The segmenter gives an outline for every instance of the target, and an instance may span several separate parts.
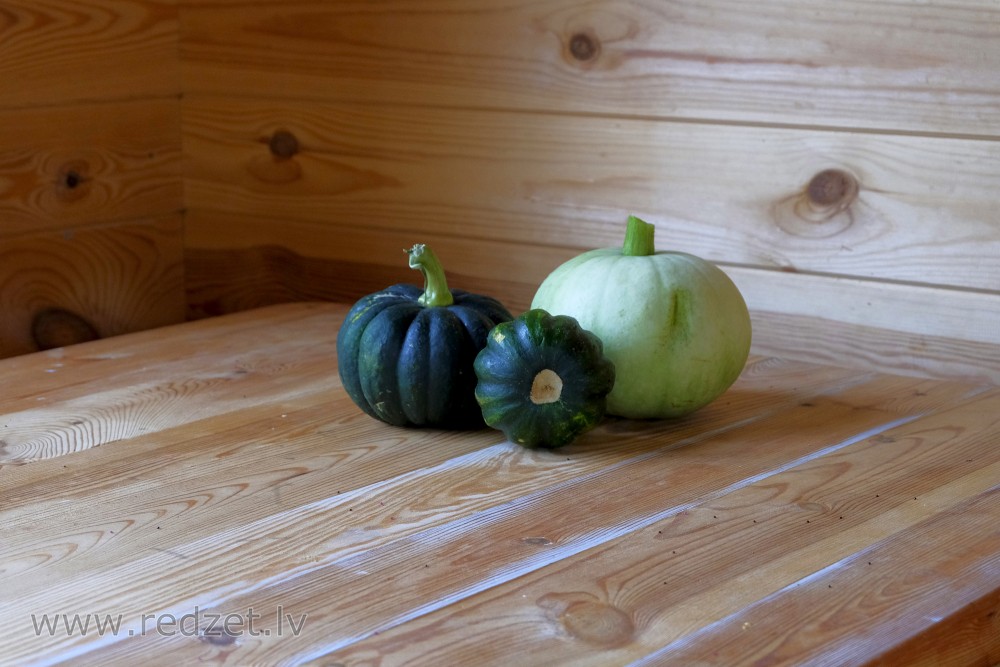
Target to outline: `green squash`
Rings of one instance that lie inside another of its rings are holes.
[[[392,425],[452,428],[482,428],[484,423],[475,395],[476,378],[473,366],[477,353],[485,346],[487,334],[496,324],[513,319],[508,310],[495,298],[447,288],[444,271],[430,248],[418,243],[409,252],[409,267],[421,270],[425,278],[425,290],[409,284],[399,284],[361,298],[347,314],[337,336],[338,368],[343,387],[354,402],[367,414]]]
[[[554,448],[568,443],[581,434],[597,425],[605,414],[606,397],[616,381],[614,366],[603,354],[601,340],[583,328],[570,316],[553,316],[541,309],[533,309],[511,321],[499,324],[489,334],[485,348],[478,354],[474,366],[478,381],[475,394],[487,424],[502,431],[510,441],[531,448]]]
[[[531,306],[571,316],[602,340],[606,354],[616,366],[616,385],[608,398],[608,414],[631,418],[662,418],[683,416],[713,401],[737,379],[746,363],[751,343],[751,324],[747,306],[737,287],[723,271],[709,262],[686,253],[654,251],[653,226],[630,215],[624,247],[591,250],[561,265],[541,283]]]

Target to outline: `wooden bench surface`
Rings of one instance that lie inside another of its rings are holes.
[[[363,415],[342,391],[336,370],[335,339],[345,306],[310,303],[272,307],[0,361],[0,664],[207,665],[574,665],[995,664],[1000,655],[1000,388],[753,357],[737,384],[716,402],[684,420],[639,422],[611,418],[570,446],[551,452],[525,450],[505,441],[498,431],[454,432],[393,428]]]

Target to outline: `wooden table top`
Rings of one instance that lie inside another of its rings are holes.
[[[1000,389],[754,357],[730,392],[687,419],[645,422],[611,419],[570,446],[553,452],[526,450],[507,442],[498,431],[454,432],[389,427],[362,414],[342,391],[336,371],[335,336],[346,307],[315,303],[278,306],[0,361],[0,628],[0,664],[187,665],[574,665],[994,664],[1000,655]]]

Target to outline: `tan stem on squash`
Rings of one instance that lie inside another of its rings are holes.
[[[563,383],[558,374],[549,369],[544,369],[537,373],[533,381],[530,393],[530,400],[537,405],[552,403],[556,402],[560,399],[563,387]]]

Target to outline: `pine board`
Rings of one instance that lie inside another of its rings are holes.
[[[469,239],[588,249],[621,244],[625,217],[631,212],[657,224],[659,247],[685,251],[715,261],[797,272],[831,274],[1000,292],[1000,228],[995,223],[996,192],[1000,189],[1000,141],[891,135],[568,115],[350,104],[191,96],[183,102],[184,146],[190,160],[185,172],[187,205],[194,210],[400,232],[409,231]],[[831,168],[851,175],[857,182],[857,196],[808,195],[813,180]],[[285,158],[269,151],[270,139],[280,131],[295,136],[297,152]],[[285,231],[276,225],[271,243],[282,245]]]
[[[73,105],[0,111],[0,242],[6,237],[49,230],[67,232],[88,225],[175,214],[184,208],[179,103],[175,98],[78,104]]]
[[[178,96],[180,92],[178,53],[179,20],[177,0],[89,0],[83,3],[72,0],[6,0],[0,8],[0,108],[18,108],[48,106],[109,99],[123,100],[153,97]]]
[[[185,317],[183,270],[183,235],[181,214],[176,213],[169,216],[0,238],[0,358],[32,352],[38,349],[33,333],[36,317],[52,308],[67,311],[85,321],[97,336],[104,337],[176,323]],[[5,377],[3,391],[7,394],[17,391],[17,385]]]
[[[685,420],[636,422],[612,418],[567,449],[535,453],[510,444],[495,431],[449,432],[392,428],[366,417],[346,399],[336,374],[335,336],[346,306],[309,303],[270,307],[0,361],[0,372],[11,381],[0,399],[0,480],[6,492],[0,510],[1,656],[16,663],[315,665],[524,664],[826,664],[907,664],[935,645],[935,659],[993,664],[1000,656],[995,617],[1000,607],[1000,535],[997,531],[1000,393],[995,386],[899,376],[754,356],[738,382],[720,399]],[[140,633],[142,614],[179,615],[255,611],[260,635]],[[34,635],[30,614],[123,614],[119,633]],[[281,605],[284,628],[279,638],[275,615]],[[286,624],[304,622],[296,635]]]
[[[191,315],[199,317],[286,301],[319,299],[349,302],[398,282],[420,283],[420,275],[407,268],[402,250],[419,241],[433,246],[445,265],[451,286],[496,296],[514,313],[527,309],[539,284],[555,268],[581,251],[569,246],[546,246],[516,241],[496,241],[409,230],[390,231],[353,224],[316,223],[257,217],[231,216],[193,209],[187,213],[185,234],[188,299]],[[1000,294],[990,291],[956,290],[927,285],[876,281],[837,276],[802,274],[737,265],[722,264],[746,298],[754,319],[754,349],[762,354],[893,373],[970,378],[1000,383]]]
[[[486,0],[471,10],[464,0],[394,0],[376,5],[360,0],[331,3],[314,0],[278,4],[256,0],[226,0],[209,3],[182,1],[181,42],[184,77],[191,92],[244,97],[251,94],[277,99],[341,100],[440,107],[497,108],[796,125],[996,136],[1000,121],[1000,88],[995,64],[1000,56],[1000,8],[989,0],[884,4],[852,0],[833,4],[819,0],[769,0],[748,4],[739,0],[598,2]]]

